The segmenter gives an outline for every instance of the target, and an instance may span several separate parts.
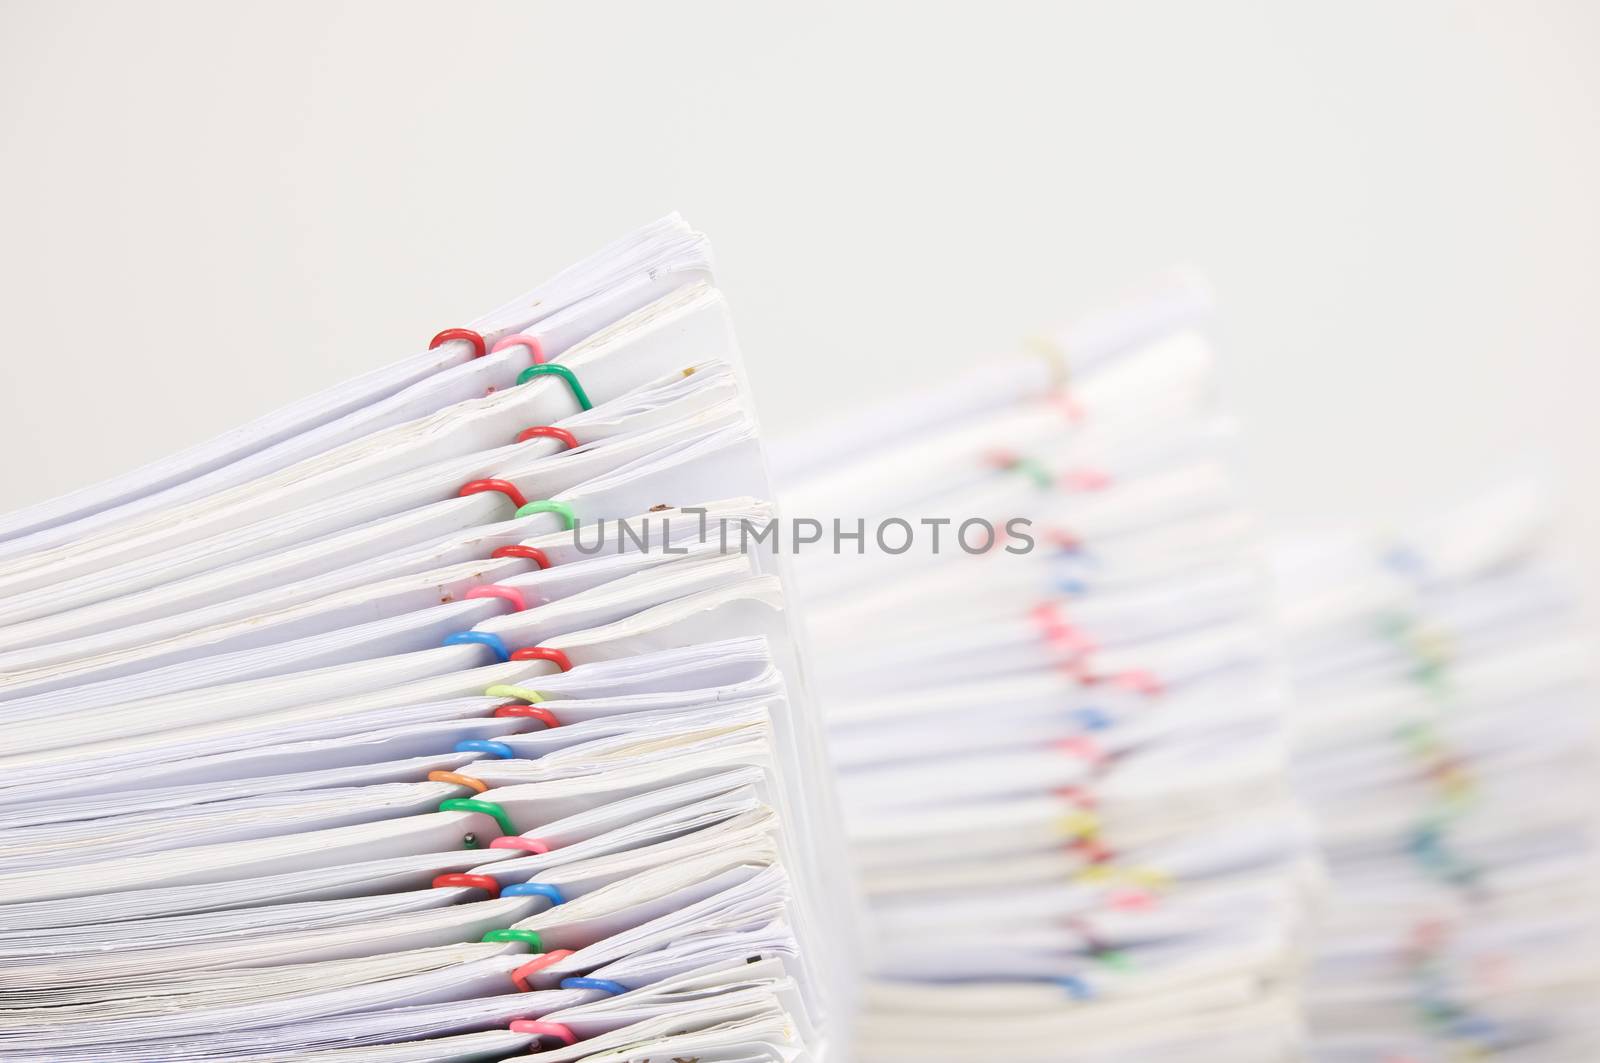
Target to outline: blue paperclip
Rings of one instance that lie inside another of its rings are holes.
[[[1094,707],[1084,707],[1075,711],[1073,715],[1078,722],[1085,730],[1092,731],[1104,730],[1112,726],[1113,720],[1103,711]]]
[[[487,753],[502,759],[516,759],[516,753],[510,746],[505,743],[489,740],[472,739],[458,742],[454,747],[453,751],[458,753],[471,752],[480,752]]]
[[[562,980],[558,985],[563,989],[589,989],[600,990],[617,996],[628,991],[624,986],[614,981],[583,977],[570,977]]]
[[[559,905],[565,903],[565,898],[559,889],[555,886],[547,884],[531,882],[508,886],[501,890],[501,896],[542,896],[551,901],[552,905]]]
[[[501,662],[508,662],[511,657],[510,651],[501,637],[493,633],[473,631],[461,631],[449,635],[442,640],[441,646],[469,644],[479,644],[487,646],[494,652]]]
[[[1423,579],[1427,574],[1427,560],[1420,552],[1404,544],[1394,546],[1385,552],[1381,560],[1384,566],[1397,574],[1419,580]]]
[[[1056,983],[1066,990],[1074,999],[1083,1000],[1088,1000],[1093,998],[1092,990],[1084,980],[1076,976],[1068,975],[1056,979]]]

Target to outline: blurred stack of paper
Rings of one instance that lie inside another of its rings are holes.
[[[0,520],[0,1058],[54,1063],[188,1060],[448,1061],[819,1058],[827,1015],[845,1002],[852,899],[816,722],[804,703],[779,578],[769,557],[722,550],[701,522],[769,519],[770,495],[722,297],[709,282],[706,241],[673,216],[639,232],[415,357],[308,400],[172,459]],[[223,397],[237,382],[222,372],[204,385]]]
[[[1308,829],[1288,789],[1280,682],[1268,620],[1264,559],[1230,482],[1210,392],[1213,357],[1199,328],[1205,299],[1182,282],[1087,325],[1040,342],[1034,355],[992,359],[955,382],[789,443],[776,452],[782,506],[804,547],[795,567],[853,853],[867,892],[875,940],[857,1042],[863,1060],[1269,1061],[1294,1057],[1301,1039],[1293,975],[1309,886],[1317,880]]]
[[[1296,781],[1314,811],[1333,881],[1307,1000],[1319,1059],[1418,1063],[1486,1057],[1579,1063],[1600,1058],[1600,939],[1596,908],[1594,700],[1565,580],[1541,547],[1543,505],[1531,487],[1496,492],[1430,523],[1386,550],[1352,540],[1309,543],[1286,549],[1279,565],[1295,687]]]

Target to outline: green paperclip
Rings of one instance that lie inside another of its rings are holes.
[[[516,379],[516,384],[521,385],[542,375],[553,375],[559,377],[567,383],[580,407],[585,411],[593,409],[593,404],[571,369],[565,366],[546,363],[532,366],[522,371]]]
[[[1131,970],[1131,964],[1126,954],[1120,950],[1108,949],[1095,954],[1094,958],[1106,966],[1112,969],[1125,972]]]
[[[488,815],[495,819],[503,835],[514,835],[518,833],[503,808],[499,804],[468,798],[453,798],[443,801],[438,807],[439,812],[458,811],[473,812]]]
[[[540,500],[527,503],[516,510],[515,517],[519,518],[545,512],[556,513],[564,519],[565,528],[569,530],[573,528],[576,522],[575,512],[569,504],[560,501]]]
[[[1029,476],[1040,489],[1048,489],[1053,486],[1053,478],[1049,472],[1038,460],[1029,458],[1021,458],[1014,462],[1010,467]]]
[[[483,696],[519,699],[532,704],[546,700],[545,695],[537,691],[522,687],[507,685],[495,685],[485,689]]]
[[[528,944],[532,953],[544,953],[540,936],[536,931],[512,928],[491,930],[485,933],[481,939],[484,943],[499,942],[520,942]]]

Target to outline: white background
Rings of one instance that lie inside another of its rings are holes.
[[[1584,2],[1102,3],[996,4],[85,3],[0,0],[0,465],[0,507],[17,506],[153,458],[332,382],[415,351],[438,329],[473,317],[627,229],[674,208],[713,237],[767,429],[790,430],[916,377],[947,372],[1182,263],[1206,273],[1220,298],[1226,397],[1249,431],[1245,470],[1259,502],[1280,527],[1395,519],[1535,461],[1566,478],[1570,542],[1600,536],[1600,5]]]

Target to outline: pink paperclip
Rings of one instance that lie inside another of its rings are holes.
[[[546,361],[541,342],[537,337],[524,334],[513,334],[496,341],[490,349],[491,353],[496,352],[508,347],[520,345],[528,348],[533,364],[542,364]]]
[[[511,603],[516,611],[523,611],[528,608],[525,597],[522,591],[516,588],[497,584],[476,585],[464,594],[464,599],[498,598]]]

